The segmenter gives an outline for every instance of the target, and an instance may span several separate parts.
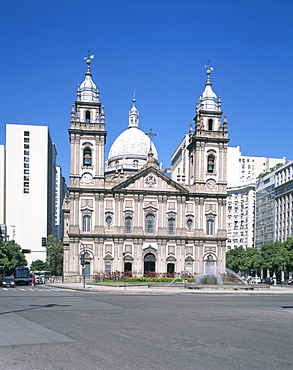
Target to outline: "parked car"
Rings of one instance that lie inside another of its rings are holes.
[[[2,282],[2,286],[5,287],[13,287],[14,289],[15,285],[15,281],[13,277],[4,277],[3,281]]]
[[[252,284],[260,284],[261,282],[261,278],[259,277],[253,277],[251,278]]]
[[[276,283],[276,279],[273,277],[267,277],[264,281],[265,284],[274,285]]]

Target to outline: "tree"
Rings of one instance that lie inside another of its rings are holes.
[[[20,266],[25,266],[27,265],[27,261],[24,255],[21,251],[21,247],[13,241],[0,241],[0,265],[4,266],[4,272],[7,276],[8,275],[14,274],[15,270],[15,267]]]
[[[274,241],[276,242],[266,243],[264,244],[261,249],[262,264],[262,268],[270,270],[272,273],[276,273],[281,270],[281,267],[283,263],[287,260],[288,256],[288,252],[285,248],[285,244],[279,241]]]
[[[52,275],[62,275],[63,269],[63,244],[62,242],[57,240],[53,235],[49,235],[47,239],[46,247],[47,255],[47,261],[49,265],[49,270],[51,271]]]
[[[242,263],[242,271],[244,271],[249,275],[251,275],[251,272],[257,273],[258,269],[259,271],[261,267],[261,255],[259,250],[255,248],[247,248],[244,253]]]
[[[33,271],[47,271],[49,270],[49,266],[48,262],[45,262],[39,259],[37,260],[36,260],[31,263],[30,270]]]
[[[244,256],[245,250],[242,248],[244,247],[240,247],[227,251],[226,256],[226,267],[230,269],[236,273],[239,273],[242,269],[242,260]]]
[[[261,254],[257,249],[253,248],[247,248],[246,251],[243,247],[239,247],[226,252],[226,266],[230,269],[237,273],[241,272],[249,274],[252,270],[256,272],[261,269]]]

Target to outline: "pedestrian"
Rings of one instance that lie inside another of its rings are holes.
[[[32,278],[31,286],[30,290],[32,290],[36,289],[36,280],[34,275]]]

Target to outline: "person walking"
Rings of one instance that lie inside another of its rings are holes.
[[[31,286],[30,290],[35,290],[36,288],[36,280],[34,275],[32,278]]]

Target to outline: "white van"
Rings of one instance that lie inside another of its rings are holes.
[[[251,278],[252,284],[260,284],[261,282],[261,278],[259,277],[253,277]]]

